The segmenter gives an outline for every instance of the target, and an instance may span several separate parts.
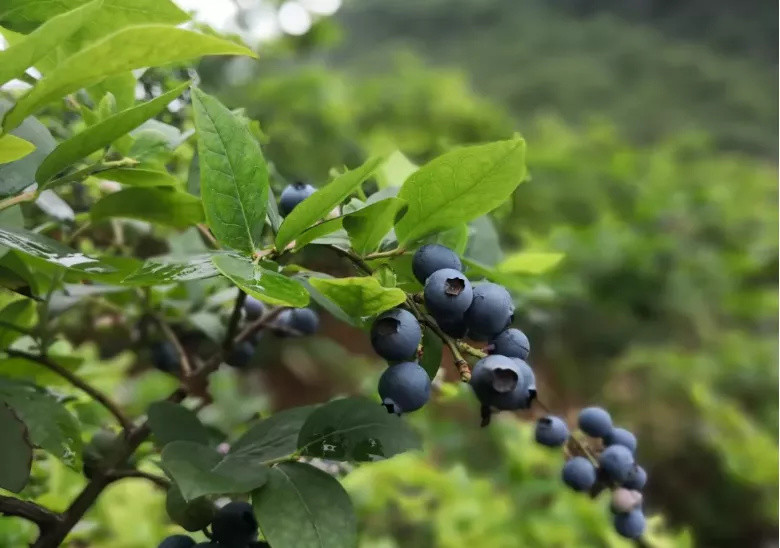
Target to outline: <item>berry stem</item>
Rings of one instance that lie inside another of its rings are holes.
[[[480,359],[486,357],[487,353],[464,342],[457,339],[456,344],[459,350],[464,353]]]
[[[406,249],[402,247],[397,248],[392,250],[382,252],[378,252],[370,253],[364,256],[364,260],[372,260],[376,259],[389,258],[397,256],[402,255],[406,252]]]
[[[162,318],[153,313],[152,317],[159,327],[167,339],[175,348],[180,358],[180,369],[183,378],[187,378],[192,374],[193,368],[183,346],[174,332],[168,324]]]

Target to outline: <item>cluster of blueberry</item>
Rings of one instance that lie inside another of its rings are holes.
[[[645,528],[645,519],[642,509],[643,498],[641,492],[647,482],[647,475],[644,469],[635,462],[637,440],[633,433],[625,429],[613,426],[609,413],[600,407],[588,407],[581,411],[578,418],[579,429],[589,437],[602,442],[586,445],[578,441],[569,446],[581,453],[568,459],[562,470],[562,478],[565,484],[575,491],[584,492],[596,492],[605,487],[613,487],[611,508],[614,514],[614,527],[620,535],[632,539],[640,538]],[[572,439],[565,421],[555,416],[545,416],[536,422],[535,438],[538,443],[550,447],[560,447]]]
[[[421,247],[413,256],[412,267],[414,275],[424,286],[423,296],[426,310],[444,333],[457,339],[468,337],[474,340],[490,342],[487,348],[491,354],[477,362],[472,371],[471,385],[483,408],[483,423],[487,422],[493,410],[528,409],[536,394],[534,372],[526,362],[530,349],[527,337],[519,330],[509,327],[513,319],[514,307],[510,293],[500,285],[487,282],[473,286],[462,272],[462,264],[456,253],[442,245],[430,244]],[[422,338],[421,326],[415,315],[404,309],[398,308],[386,312],[377,317],[371,328],[371,342],[376,352],[391,364],[381,376],[378,389],[381,400],[390,412],[399,414],[416,410],[423,406],[430,396],[431,383],[428,374],[414,359]]]
[[[319,318],[316,312],[309,308],[284,309],[274,320],[272,332],[276,335],[281,337],[295,335],[301,336],[314,334],[319,326]],[[167,340],[153,342],[150,349],[152,363],[160,370],[175,374],[179,371],[180,357],[179,352],[175,346]],[[254,338],[242,341],[232,347],[224,362],[233,368],[245,368],[252,360],[259,337],[259,332]],[[246,296],[243,308],[245,317],[247,321],[257,320],[265,314],[265,308],[262,302],[251,296]]]
[[[160,548],[269,548],[268,543],[256,540],[258,535],[258,525],[252,507],[248,502],[236,501],[227,504],[216,511],[211,526],[211,541],[196,543],[190,536],[179,534],[166,537],[157,547]]]

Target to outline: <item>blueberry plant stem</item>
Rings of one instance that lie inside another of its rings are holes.
[[[131,423],[115,403],[111,399],[95,388],[75,375],[70,371],[46,356],[32,354],[27,352],[8,348],[5,352],[7,355],[24,359],[37,363],[43,366],[64,378],[73,385],[80,389],[102,405],[115,417],[125,431],[128,432],[131,427]]]
[[[10,516],[21,517],[36,524],[42,533],[52,528],[62,519],[60,515],[32,502],[22,500],[12,497],[0,495],[0,514]]]
[[[238,293],[236,297],[223,344],[223,347],[229,346],[235,335],[241,315],[241,311],[247,296],[243,290],[239,288]]]
[[[179,362],[181,373],[183,378],[187,378],[192,374],[193,368],[185,350],[174,331],[170,327],[163,319],[156,315],[152,316],[167,339],[175,348],[179,356]]]

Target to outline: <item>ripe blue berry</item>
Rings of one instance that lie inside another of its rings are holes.
[[[562,470],[562,476],[563,482],[573,490],[582,492],[590,490],[596,482],[596,470],[592,463],[585,457],[576,456],[566,462]]]
[[[512,320],[514,312],[514,305],[510,294],[504,287],[493,283],[482,283],[473,287],[473,298],[470,306],[464,315],[465,322],[469,330],[469,336],[476,340],[488,340],[495,336],[508,327]]]
[[[280,213],[284,216],[286,216],[302,201],[314,193],[316,189],[309,184],[301,182],[295,182],[285,187],[282,192],[280,197],[279,208]]]
[[[481,405],[500,410],[512,410],[528,408],[535,396],[535,384],[533,380],[533,373],[525,362],[499,355],[489,355],[476,363],[472,371],[470,384]]]
[[[563,445],[567,440],[569,436],[569,431],[567,425],[561,418],[554,416],[546,416],[537,420],[535,431],[535,439],[537,443],[550,447],[558,447]]]
[[[383,404],[389,412],[399,414],[411,412],[421,408],[428,400],[430,396],[431,382],[427,372],[418,364],[414,362],[402,362],[388,367],[381,376],[378,385],[378,392]]]
[[[599,463],[600,467],[609,478],[615,482],[622,483],[628,479],[630,473],[635,466],[634,456],[629,449],[621,445],[613,445],[606,448],[599,457]]]
[[[371,328],[370,338],[373,347],[377,354],[390,361],[399,361],[411,358],[416,352],[421,340],[421,329],[417,320],[409,311],[398,308],[383,313],[377,317]]]
[[[619,513],[614,516],[614,525],[617,532],[623,537],[631,539],[636,539],[640,537],[644,531],[646,526],[645,516],[640,509],[635,509],[627,513]]]
[[[647,474],[644,468],[637,465],[629,472],[628,477],[623,483],[623,486],[629,489],[638,490],[642,490],[646,484],[647,480]]]
[[[309,308],[295,308],[282,311],[277,318],[276,323],[277,325],[297,331],[300,335],[311,335],[315,333],[319,326],[319,318],[316,312]]]
[[[220,545],[229,546],[243,546],[256,539],[258,532],[258,525],[251,504],[241,501],[235,501],[229,503],[218,510],[215,515],[212,525],[213,540]]]
[[[164,539],[158,546],[158,548],[190,548],[195,545],[195,541],[187,535],[173,535]]]
[[[251,342],[245,340],[235,345],[230,352],[225,361],[230,367],[241,368],[246,367],[251,361],[254,354],[254,347]]]
[[[588,435],[594,437],[604,437],[608,435],[612,429],[612,421],[608,412],[599,407],[588,407],[580,411],[578,419],[579,428]]]
[[[510,357],[516,357],[526,361],[530,352],[530,343],[527,337],[520,329],[510,328],[501,332],[492,340],[488,346],[489,353],[494,354],[498,354]]]
[[[412,268],[414,276],[423,285],[429,276],[438,270],[447,268],[459,271],[463,270],[462,264],[460,259],[455,252],[444,246],[437,244],[428,244],[419,248],[415,253],[412,260]]]
[[[153,342],[150,348],[151,360],[155,367],[165,372],[174,373],[179,372],[180,357],[179,353],[174,345],[168,341]]]
[[[617,445],[621,445],[628,448],[632,453],[636,453],[637,444],[637,440],[633,433],[623,428],[613,428],[609,434],[603,440],[606,446]]]
[[[440,269],[431,274],[426,281],[424,291],[425,307],[436,317],[459,317],[463,315],[471,304],[473,295],[472,287],[468,279],[461,273],[454,269]]]
[[[259,318],[263,315],[265,307],[261,301],[249,295],[247,295],[245,299],[243,307],[247,318],[250,320],[254,320]]]

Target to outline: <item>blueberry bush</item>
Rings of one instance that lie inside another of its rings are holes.
[[[630,431],[614,426],[608,412],[596,406],[583,409],[575,427],[547,407],[548,395],[536,384],[531,341],[514,323],[513,274],[539,274],[557,265],[560,255],[542,252],[515,254],[498,270],[463,256],[470,236],[466,225],[505,205],[526,178],[524,139],[518,137],[448,150],[420,166],[388,170],[399,156],[362,158],[350,169],[335,167],[324,183],[286,182],[262,153],[269,140],[258,124],[199,88],[197,73],[185,62],[208,55],[255,56],[251,50],[228,38],[176,27],[188,17],[168,1],[92,1],[52,6],[20,1],[0,9],[0,22],[10,47],[0,53],[0,83],[21,78],[30,88],[3,101],[0,142],[0,271],[2,275],[0,402],[0,489],[0,513],[35,524],[10,543],[57,546],[82,534],[83,517],[118,483],[139,478],[160,489],[162,506],[178,531],[157,540],[160,547],[347,547],[357,545],[358,523],[352,500],[338,479],[347,468],[419,449],[422,440],[406,418],[446,392],[446,368],[470,386],[482,412],[472,420],[488,427],[497,412],[527,410],[536,418],[533,437],[543,450],[562,452],[561,481],[573,490],[594,496],[609,490],[615,531],[624,538],[641,539],[645,529],[642,492],[648,475],[635,461],[637,439]],[[387,365],[371,398],[353,396],[289,407],[265,417],[240,416],[225,430],[203,419],[214,399],[213,385],[227,370],[241,379],[260,359],[268,338],[301,340],[318,332],[322,312],[360,330]],[[143,358],[120,372],[120,386],[92,370],[98,359],[82,346],[102,333],[97,327],[128,333],[122,342]],[[59,465],[84,475],[84,482],[62,507],[47,504],[47,491],[57,491]],[[312,247],[338,256],[351,272],[323,272],[310,260]],[[34,65],[41,78],[25,72]]]

